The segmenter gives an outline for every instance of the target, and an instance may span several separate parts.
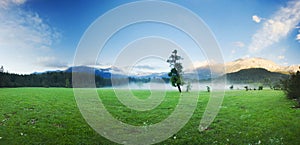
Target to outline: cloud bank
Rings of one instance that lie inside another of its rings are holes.
[[[275,43],[281,41],[279,40],[287,36],[296,26],[299,23],[300,19],[300,2],[299,0],[295,0],[287,3],[286,7],[281,8],[276,12],[274,14],[271,18],[263,22],[263,27],[259,30],[252,36],[252,40],[249,46],[249,51],[252,52],[258,52],[265,48],[270,46]],[[251,18],[256,22],[260,22],[261,20],[262,19],[255,15]]]
[[[9,9],[15,5],[21,5],[25,3],[27,1],[25,0],[1,0],[0,3],[0,7],[3,9]]]
[[[38,13],[24,10],[21,6],[26,3],[26,0],[1,0],[0,3],[0,65],[3,65],[6,70],[13,73],[30,73],[36,70],[40,70],[44,68],[41,63],[37,62],[39,57],[44,56],[48,56],[52,49],[51,47],[56,41],[60,39],[60,33],[59,33],[40,17]]]

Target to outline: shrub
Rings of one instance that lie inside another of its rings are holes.
[[[283,81],[282,80],[283,89],[288,99],[292,99],[297,101],[298,105],[299,108],[300,106],[300,73],[298,70],[296,73],[292,73],[288,79]]]

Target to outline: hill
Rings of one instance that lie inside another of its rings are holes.
[[[222,77],[226,76],[227,78],[228,83],[246,84],[251,83],[259,83],[263,84],[268,85],[272,84],[277,83],[282,79],[284,79],[288,78],[289,75],[284,74],[275,72],[271,72],[263,68],[252,68],[248,69],[243,69],[236,72],[230,73],[228,73]]]

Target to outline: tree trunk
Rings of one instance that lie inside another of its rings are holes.
[[[181,89],[180,85],[177,84],[178,89],[181,94]]]

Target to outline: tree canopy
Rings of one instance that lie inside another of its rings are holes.
[[[171,83],[173,87],[177,87],[179,92],[181,93],[182,91],[181,92],[181,87],[179,87],[183,85],[183,79],[182,77],[183,71],[182,72],[183,69],[181,62],[180,64],[180,60],[184,59],[181,56],[177,55],[177,50],[174,50],[171,55],[167,61],[170,65],[171,69],[169,73],[168,74],[168,75],[170,78]]]
[[[300,71],[295,72],[297,73],[292,73],[289,78],[283,81],[282,80],[283,90],[284,90],[287,97],[287,98],[296,100],[298,104],[297,108],[298,107],[300,107],[300,88],[299,90],[300,86]],[[300,70],[300,67],[299,68]]]

